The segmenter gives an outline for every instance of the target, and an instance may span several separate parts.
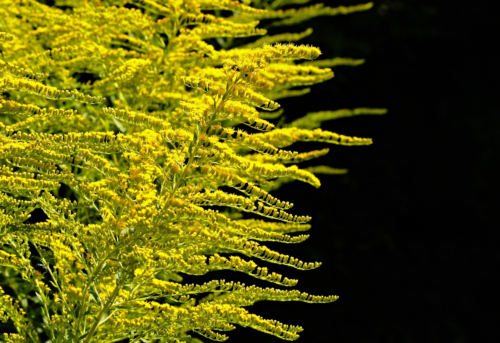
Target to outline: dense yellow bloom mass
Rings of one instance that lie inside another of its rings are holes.
[[[284,287],[293,287],[298,282],[275,272],[264,265],[279,264],[306,271],[320,266],[319,262],[304,262],[266,247],[262,242],[301,243],[307,238],[310,217],[292,212],[293,205],[270,194],[283,183],[298,180],[320,187],[316,174],[341,174],[347,171],[324,166],[301,169],[295,164],[328,154],[328,148],[300,153],[284,149],[299,141],[313,141],[344,145],[371,145],[371,139],[346,136],[319,129],[322,121],[362,114],[384,114],[385,110],[365,108],[309,113],[289,124],[272,123],[283,113],[277,99],[308,93],[312,85],[335,77],[330,67],[360,64],[364,61],[342,58],[314,61],[322,54],[317,47],[291,44],[312,34],[311,28],[303,32],[271,34],[272,27],[298,23],[322,15],[339,15],[370,9],[371,3],[348,7],[306,6],[307,0],[56,0],[54,7],[35,0],[0,0],[0,283],[0,321],[11,320],[17,333],[4,334],[3,342],[43,342],[46,336],[52,342],[115,342],[124,341],[201,342],[190,334],[221,342],[227,338],[222,332],[245,326],[288,340],[297,339],[302,328],[255,316],[245,308],[262,300],[322,303],[336,301],[336,296],[315,296],[295,290],[264,288],[219,279],[199,284],[183,283],[183,275],[200,275],[219,270],[232,270]],[[29,219],[36,211],[45,213],[46,219],[35,221]]]

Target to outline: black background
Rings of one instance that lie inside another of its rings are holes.
[[[312,227],[310,240],[295,246],[272,246],[281,252],[288,253],[307,261],[323,261],[323,266],[315,271],[299,272],[285,268],[274,269],[299,279],[298,289],[315,294],[337,294],[341,298],[333,304],[263,303],[249,308],[252,312],[287,323],[304,326],[299,342],[318,343],[324,342],[355,343],[366,342],[466,342],[499,341],[494,331],[499,319],[498,307],[493,306],[496,296],[487,290],[496,286],[496,232],[500,165],[498,161],[500,125],[495,47],[500,40],[494,34],[494,12],[485,2],[411,1],[377,1],[371,11],[340,17],[322,17],[306,23],[301,28],[314,27],[314,34],[305,41],[321,48],[324,58],[341,57],[367,58],[366,64],[358,67],[336,67],[334,79],[313,87],[312,93],[304,97],[280,100],[288,121],[313,111],[361,107],[385,107],[390,111],[384,116],[361,116],[324,123],[323,128],[342,134],[374,138],[374,145],[367,147],[331,147],[330,153],[314,163],[349,169],[349,174],[342,176],[323,176],[321,189],[298,183],[288,184],[274,194],[295,203],[292,213],[312,215]],[[231,342],[278,342],[282,340],[247,329],[239,329],[229,334]],[[325,2],[331,6],[360,3],[354,1]],[[306,144],[297,148],[322,148],[326,146]]]

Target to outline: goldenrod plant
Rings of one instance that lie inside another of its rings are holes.
[[[280,264],[306,271],[320,266],[319,262],[305,262],[269,249],[263,242],[299,243],[307,239],[310,217],[291,212],[292,204],[268,193],[285,182],[299,180],[320,187],[316,174],[334,174],[346,171],[325,166],[301,169],[295,164],[327,154],[328,149],[299,153],[284,149],[301,140],[344,145],[371,145],[371,139],[350,137],[320,129],[321,121],[362,114],[383,114],[385,110],[365,108],[309,113],[302,118],[276,127],[273,123],[283,112],[276,100],[307,93],[312,85],[333,78],[332,66],[360,64],[364,61],[342,58],[313,61],[321,55],[319,48],[291,43],[305,38],[313,31],[271,34],[276,27],[299,23],[321,15],[341,15],[370,9],[371,3],[349,7],[307,6],[308,0],[65,0],[48,1],[22,0],[0,0],[0,320],[14,328],[3,335],[3,342],[198,342],[202,339],[226,341],[226,332],[242,325],[287,340],[296,340],[303,329],[252,314],[247,308],[258,301],[300,301],[312,303],[334,302],[338,296],[311,295],[287,288],[298,283],[271,270],[267,265]],[[217,279],[193,284],[183,282],[184,275],[201,275],[220,270],[238,271],[283,288],[265,288]],[[34,220],[33,213],[44,213],[43,219]]]

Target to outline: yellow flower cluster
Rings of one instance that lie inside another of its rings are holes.
[[[244,326],[288,340],[295,340],[303,329],[260,317],[244,309],[258,301],[300,301],[312,303],[334,302],[337,296],[315,296],[295,290],[274,289],[217,280],[199,284],[184,284],[182,275],[203,275],[211,271],[232,270],[287,288],[298,283],[258,263],[280,264],[303,270],[319,268],[319,262],[305,262],[270,249],[261,242],[302,243],[307,237],[309,216],[289,213],[293,205],[270,194],[283,183],[298,180],[320,187],[316,174],[341,174],[347,171],[324,166],[301,169],[295,164],[323,156],[329,149],[298,153],[281,149],[301,140],[346,145],[371,145],[369,138],[350,137],[319,129],[323,121],[363,114],[383,114],[386,110],[365,108],[310,113],[288,124],[271,122],[282,114],[277,99],[306,94],[314,84],[331,79],[335,75],[329,67],[360,64],[364,61],[345,58],[314,61],[322,54],[317,47],[291,44],[312,34],[311,28],[299,33],[269,34],[273,27],[302,22],[318,16],[346,14],[371,8],[372,4],[333,8],[322,5],[296,7],[308,1],[282,0],[56,0],[54,7],[35,0],[0,0],[0,278],[9,295],[0,287],[0,321],[10,321],[18,332],[4,335],[4,342],[41,342],[45,336],[52,342],[109,342],[130,341],[200,342],[195,336],[223,342],[228,337],[220,332]],[[263,18],[269,24],[266,29],[259,27]]]

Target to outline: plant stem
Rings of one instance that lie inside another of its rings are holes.
[[[121,282],[117,282],[117,283],[113,292],[103,308],[101,310],[95,319],[95,320],[89,332],[84,341],[84,343],[89,343],[94,333],[97,328],[102,317],[108,310],[109,309],[116,298],[121,288]]]

